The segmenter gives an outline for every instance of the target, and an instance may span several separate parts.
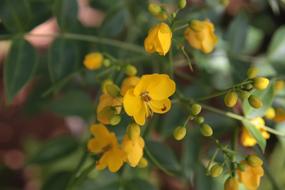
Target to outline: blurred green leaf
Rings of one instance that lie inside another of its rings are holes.
[[[75,91],[70,91],[66,92],[63,96],[58,98],[58,99],[52,101],[48,106],[50,110],[60,115],[65,116],[78,115],[76,116],[88,117],[94,114],[95,113],[95,109],[94,104],[92,100],[88,94],[82,91],[78,90],[73,90]]]
[[[251,123],[246,121],[242,121],[243,125],[256,140],[262,151],[264,152],[264,151],[266,147],[266,141],[262,135],[259,129],[258,129]]]
[[[55,0],[54,3],[54,13],[57,19],[57,22],[61,30],[65,32],[70,31],[75,31],[78,29],[79,23],[77,19],[78,17],[78,5],[77,0]]]
[[[47,19],[49,18],[50,14],[49,8],[49,4],[48,3],[43,1],[21,0],[1,0],[0,3],[0,17],[3,23],[8,30],[12,32],[25,32],[30,30],[35,26]]]
[[[57,173],[56,173],[48,178],[45,182],[42,188],[42,190],[60,190],[66,189],[67,186],[70,178],[72,174],[71,172],[67,171],[62,171]]]
[[[125,184],[124,190],[156,190],[156,188],[149,182],[145,180],[137,178],[133,178],[133,179],[127,181],[126,186]]]
[[[32,77],[35,72],[37,64],[38,58],[36,52],[32,46],[26,41],[22,39],[16,39],[12,41],[12,46],[6,59],[4,66],[4,75],[5,93],[8,103],[11,103],[13,99],[22,88]]]
[[[176,173],[176,174],[181,172],[181,168],[173,151],[167,146],[166,145],[156,141],[147,141],[145,150],[149,159],[150,160],[158,167],[168,174],[170,175]]]
[[[274,34],[274,35],[268,49],[267,54],[268,58],[278,72],[285,72],[285,67],[284,65],[285,61],[284,57],[285,51],[285,26],[281,26]]]
[[[227,34],[226,38],[229,44],[228,50],[232,53],[235,54],[237,54],[243,51],[243,49],[244,49],[248,31],[248,20],[245,14],[242,13],[237,16],[234,19],[231,23],[227,32]]]
[[[274,96],[274,86],[272,80],[266,90],[257,90],[254,92],[252,94],[260,98],[263,103],[263,105],[262,107],[258,109],[251,107],[247,100],[243,101],[243,111],[245,115],[247,118],[251,118],[263,116],[268,109],[268,108],[272,106],[272,104]]]
[[[251,26],[248,29],[248,31],[245,44],[245,48],[243,52],[248,53],[254,53],[260,48],[262,41],[264,37],[264,33],[261,29]]]
[[[81,61],[82,61],[81,58],[78,43],[70,40],[61,39],[57,39],[52,45],[49,49],[48,55],[48,63],[50,76],[53,82],[60,80],[67,76],[73,72],[79,69]]]
[[[39,149],[31,158],[29,162],[30,163],[46,164],[52,162],[56,161],[67,156],[77,150],[78,146],[78,142],[73,137],[69,136],[62,136],[54,139],[49,140],[48,142],[39,147]]]

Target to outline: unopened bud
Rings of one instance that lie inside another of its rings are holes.
[[[131,65],[127,65],[125,69],[125,73],[129,76],[135,76],[137,74],[137,70],[135,66]]]
[[[105,67],[109,67],[111,65],[111,61],[108,59],[104,59],[103,64]]]
[[[130,124],[129,124],[127,128],[127,132],[128,136],[131,140],[133,140],[139,137],[140,135],[140,126],[134,123]]]
[[[113,97],[118,97],[120,94],[120,89],[117,85],[113,84],[107,84],[105,87],[107,94],[108,94]]]
[[[197,115],[201,112],[202,108],[200,104],[193,104],[191,107],[191,112],[193,115]]]
[[[213,134],[213,130],[210,125],[206,124],[203,124],[200,129],[201,134],[206,137],[212,136]]]
[[[246,159],[247,163],[251,166],[254,167],[260,166],[264,163],[263,162],[258,156],[254,155],[249,155]]]
[[[211,176],[214,177],[218,177],[222,174],[223,170],[223,167],[221,165],[217,164],[215,164],[215,165],[211,167],[210,172]]]
[[[269,84],[269,79],[268,79],[264,77],[257,77],[259,78],[255,78],[253,81],[253,85],[256,89],[261,90],[262,90],[266,89]]]
[[[268,119],[273,119],[274,118],[276,114],[274,109],[275,108],[271,107],[270,108],[269,107],[265,113],[265,117]]]
[[[196,117],[194,120],[197,124],[201,124],[204,123],[204,119],[205,121],[204,117],[200,116]]]
[[[182,126],[179,126],[178,128],[177,126],[173,132],[173,135],[176,140],[179,141],[181,140],[185,137],[186,133],[186,127]]]
[[[254,108],[258,109],[259,108],[263,106],[263,104],[261,100],[257,97],[254,95],[250,95],[250,97],[248,99],[249,104]]]
[[[179,0],[178,5],[179,9],[182,9],[186,7],[187,3],[187,1],[185,0]]]
[[[162,10],[160,6],[159,5],[154,3],[150,3],[148,6],[148,9],[151,14],[155,16],[161,13]]]
[[[238,190],[239,188],[239,183],[236,177],[230,177],[225,181],[224,186],[224,190]]]
[[[239,92],[239,97],[243,100],[248,99],[249,95],[250,96],[249,92],[242,90]]]
[[[121,117],[118,115],[114,115],[114,116],[110,118],[110,125],[114,126],[119,124],[121,120]]]
[[[137,167],[142,168],[144,168],[148,166],[148,161],[143,157],[142,157],[139,162],[137,166]]]
[[[227,107],[234,107],[236,105],[238,98],[238,97],[237,93],[233,91],[229,91],[229,93],[228,91],[224,98],[224,102]]]
[[[250,67],[247,72],[247,77],[250,79],[255,78],[257,76],[258,70],[256,67]]]

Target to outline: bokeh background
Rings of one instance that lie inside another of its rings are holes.
[[[49,34],[66,33],[79,34],[119,40],[143,47],[143,41],[151,25],[158,22],[147,10],[148,1],[143,0],[6,0],[1,0],[0,5],[0,150],[0,190],[15,190],[64,189],[82,154],[89,135],[88,126],[94,120],[96,97],[104,76],[97,72],[78,72],[82,67],[82,61],[85,54],[94,50],[107,52],[113,56],[134,64],[139,68],[139,73],[161,72],[165,59],[156,55],[148,56],[110,46],[97,43],[60,38]],[[183,92],[192,97],[209,94],[216,90],[223,90],[245,78],[246,69],[252,65],[258,66],[263,76],[284,78],[285,70],[285,0],[230,0],[226,7],[220,0],[188,0],[187,8],[177,15],[180,23],[184,24],[195,18],[208,18],[215,24],[219,42],[214,54],[204,55],[197,51],[192,52],[194,72],[190,72],[182,55],[175,56],[175,78]],[[151,190],[221,190],[225,178],[213,179],[207,176],[204,167],[206,160],[213,152],[212,144],[201,137],[198,130],[194,129],[183,142],[175,142],[171,135],[174,128],[185,120],[186,114],[184,107],[173,106],[172,111],[163,117],[153,117],[151,121],[153,127],[149,137],[152,153],[168,170],[173,172],[176,176],[169,176],[152,164],[146,169],[133,169],[126,167],[122,173],[112,174],[107,171],[101,172],[93,171],[74,188],[84,190],[113,190],[117,189],[136,190],[144,189]],[[285,140],[272,136],[268,142],[265,154],[267,175],[262,178],[261,190],[285,190]],[[7,97],[4,84],[4,69],[8,55],[14,64],[12,72],[30,73],[34,69],[33,77],[11,98]],[[241,124],[228,118],[203,111],[207,121],[214,127],[217,137],[226,143],[230,140],[233,127]],[[274,100],[274,105],[281,109],[285,107],[283,93]],[[171,12],[177,4],[175,0],[160,0]],[[225,110],[221,98],[216,98],[207,103]],[[277,129],[285,131],[282,117],[278,122],[269,123]],[[122,76],[113,74],[113,78],[120,82]],[[46,71],[52,66],[53,77]],[[20,46],[18,41],[24,38],[26,42]],[[183,38],[182,32],[175,37]],[[245,153],[253,150],[241,149]]]

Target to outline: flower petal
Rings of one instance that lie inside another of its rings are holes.
[[[152,111],[156,113],[165,113],[169,111],[171,107],[171,101],[168,99],[164,99],[166,100],[154,100],[150,101],[148,105],[149,105]]]
[[[130,116],[133,116],[138,113],[142,106],[143,106],[143,102],[140,96],[135,96],[133,92],[133,89],[129,89],[126,93],[123,99],[123,104],[125,112]]]

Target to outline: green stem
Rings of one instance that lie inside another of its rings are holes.
[[[169,74],[171,77],[172,78],[173,78],[174,70],[173,54],[173,50],[171,47],[170,49],[169,54],[168,58],[169,56]]]
[[[18,36],[25,37],[29,36],[34,37],[56,37],[61,38],[74,40],[91,42],[96,43],[107,45],[119,48],[138,53],[145,54],[147,54],[146,53],[142,47],[132,44],[121,41],[99,37],[91,35],[82,34],[70,33],[63,33],[55,34],[57,33],[45,34],[34,34],[26,33],[24,34],[10,35],[6,35],[0,36],[0,40],[13,38]]]

